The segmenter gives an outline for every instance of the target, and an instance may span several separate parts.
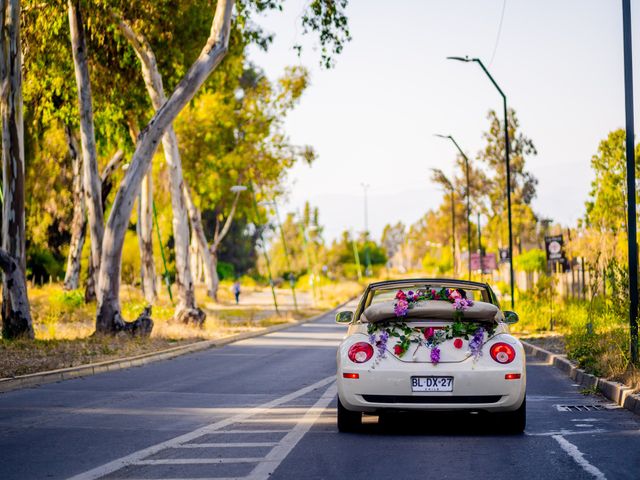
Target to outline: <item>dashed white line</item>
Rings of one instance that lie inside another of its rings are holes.
[[[265,447],[272,447],[277,445],[277,442],[247,442],[243,443],[193,443],[187,444],[177,445],[173,448],[189,449],[206,448],[242,448]]]
[[[272,408],[287,403],[311,392],[316,389],[324,387],[335,380],[335,374],[315,383],[256,407],[249,408],[244,412],[192,431],[138,451],[72,477],[68,480],[94,480],[107,475],[124,467],[140,461],[165,449],[189,442],[201,436],[218,431],[227,426],[244,421],[255,415],[266,413]]]
[[[337,387],[334,383],[307,412],[299,421],[296,425],[271,451],[254,469],[246,478],[249,480],[264,480],[269,478],[270,476],[284,460],[317,420],[337,394]]]
[[[165,459],[141,460],[133,463],[133,465],[180,465],[203,464],[218,464],[241,463],[256,463],[263,460],[263,458],[259,457],[239,458],[203,458],[181,459]]]
[[[580,466],[587,472],[599,480],[606,480],[606,477],[603,472],[587,461],[582,452],[573,444],[567,440],[561,435],[553,435],[552,437],[557,441],[562,449]]]

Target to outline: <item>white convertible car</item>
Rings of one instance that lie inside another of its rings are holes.
[[[488,285],[469,281],[434,279],[412,279],[372,283],[365,291],[355,312],[345,311],[337,313],[336,322],[348,325],[348,331],[337,352],[337,374],[338,396],[337,422],[340,431],[355,431],[361,426],[363,413],[376,415],[400,411],[447,411],[490,412],[498,417],[502,428],[511,433],[522,433],[526,423],[526,381],[525,354],[521,343],[509,333],[508,325],[519,321],[515,312],[500,311],[496,296]]]

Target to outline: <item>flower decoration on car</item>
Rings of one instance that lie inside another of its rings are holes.
[[[418,302],[430,300],[434,300],[447,301],[451,303],[455,311],[454,318],[459,319],[463,316],[463,312],[468,308],[473,306],[473,300],[467,299],[461,290],[457,289],[442,288],[440,289],[428,289],[416,292],[410,291],[406,293],[402,290],[398,290],[395,297],[394,309],[394,313],[399,319],[407,316],[409,310],[413,308]]]
[[[429,358],[432,364],[436,365],[441,362],[442,354],[440,345],[447,340],[454,339],[453,346],[457,349],[461,349],[464,344],[463,339],[468,341],[468,352],[476,361],[482,354],[482,348],[486,340],[493,334],[495,327],[493,323],[487,324],[475,322],[461,322],[464,310],[473,305],[473,300],[467,299],[459,289],[429,289],[415,292],[411,291],[405,292],[399,290],[395,296],[394,307],[394,314],[399,320],[368,324],[369,341],[377,350],[377,356],[372,368],[390,351],[397,357],[403,357],[408,351],[412,349],[414,359],[419,348],[424,347],[430,349]],[[408,316],[408,312],[420,301],[441,300],[451,302],[453,309],[453,323],[445,326],[427,327],[413,327],[401,320]],[[387,346],[390,339],[394,339],[395,343],[388,351]]]

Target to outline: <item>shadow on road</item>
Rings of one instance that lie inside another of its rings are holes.
[[[374,417],[365,417],[360,434],[384,435],[455,436],[478,436],[513,435],[506,432],[506,426],[498,416],[487,413],[452,413],[446,412],[412,413],[393,413],[381,414],[376,422]]]

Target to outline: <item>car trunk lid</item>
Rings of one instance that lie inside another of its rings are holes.
[[[420,340],[420,342],[411,342],[405,352],[401,351],[402,338],[390,336],[387,342],[387,351],[398,360],[409,363],[457,363],[467,360],[472,354],[469,345],[472,335],[467,338],[457,336],[452,338],[433,342],[454,322],[438,321],[421,321],[419,322],[407,322],[407,327],[412,329],[411,338]],[[440,352],[438,362],[433,362],[432,352],[436,346]],[[483,343],[489,339],[486,331],[483,336]]]

